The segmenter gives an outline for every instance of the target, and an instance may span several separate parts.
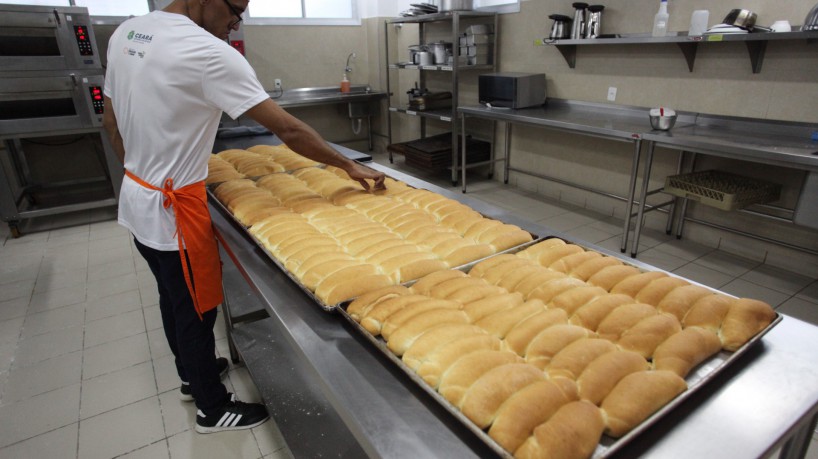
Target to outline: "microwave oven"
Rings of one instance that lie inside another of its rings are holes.
[[[26,5],[8,5],[0,4],[0,71],[21,71],[102,69],[101,62],[88,10],[83,7],[36,6]]]
[[[546,97],[546,81],[545,74],[537,74],[513,72],[505,72],[479,75],[478,87],[479,103],[494,107],[505,107],[515,109],[530,107],[544,104]]]

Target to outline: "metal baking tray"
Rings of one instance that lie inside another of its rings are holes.
[[[213,203],[222,211],[223,215],[242,229],[259,249],[301,289],[307,295],[324,311],[331,312],[338,308],[344,301],[334,304],[328,304],[324,302],[319,298],[309,289],[275,257],[248,230],[248,228],[239,221],[228,208],[223,205],[213,192],[213,189],[219,184],[211,184],[206,187],[208,195]],[[522,244],[460,266],[449,268],[463,270],[467,272],[473,265],[488,258],[502,254],[513,253],[544,240],[529,231],[533,237],[532,241]],[[413,284],[415,280],[401,284],[407,286]],[[484,216],[484,218],[496,219]],[[281,173],[291,173],[291,171]]]
[[[603,434],[597,447],[591,457],[597,459],[608,457],[629,443],[686,400],[744,354],[767,333],[783,319],[777,312],[775,319],[763,330],[734,352],[721,351],[695,367],[686,378],[688,389],[662,407],[625,435],[617,439]],[[385,342],[380,336],[375,337],[365,329],[347,313],[347,308],[353,300],[347,300],[338,305],[337,310],[348,322],[383,354],[392,361],[414,382],[432,397],[455,418],[502,458],[513,458],[513,453],[506,450],[490,437],[487,432],[478,427],[455,407],[424,381],[387,347]],[[557,237],[568,243],[579,245],[587,250],[595,250],[576,243],[562,236],[544,236],[534,241],[506,251],[503,253],[515,253],[546,239]],[[482,259],[457,269],[467,272]],[[726,294],[715,289],[684,279],[692,284],[701,286],[715,292]],[[645,269],[618,257],[614,257],[627,264],[643,270]],[[604,256],[612,256],[602,252]],[[653,271],[665,271],[657,269]]]

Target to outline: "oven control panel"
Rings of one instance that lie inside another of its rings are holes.
[[[95,114],[103,114],[104,110],[104,100],[102,94],[102,88],[99,86],[89,86],[89,88],[93,110]]]
[[[80,55],[85,56],[93,56],[93,49],[88,30],[86,26],[79,25],[75,25],[74,27],[75,36],[79,49]]]

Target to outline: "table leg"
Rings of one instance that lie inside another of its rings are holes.
[[[466,138],[465,134],[466,130],[466,115],[462,114],[461,123],[462,140],[460,140],[461,154],[461,169],[462,191],[464,194],[467,192],[466,173],[466,157],[467,155]],[[455,169],[453,176],[456,177],[456,171]]]
[[[643,175],[641,195],[639,201],[639,208],[637,216],[634,239],[632,244],[631,257],[635,258],[638,251],[638,247],[641,231],[643,225],[644,211],[647,205],[646,199],[649,186],[649,182],[652,165],[653,156],[655,148],[655,142],[651,141],[648,144],[647,154],[645,162],[645,170]]]
[[[811,442],[812,436],[818,422],[818,415],[814,415],[810,421],[805,423],[797,429],[793,435],[785,442],[779,454],[779,459],[801,459],[805,458]]]
[[[638,166],[641,153],[641,139],[636,139],[634,142],[634,149],[628,193],[628,199],[626,207],[623,232],[620,249],[622,253],[626,253],[631,220],[632,211],[634,200],[638,170]]]
[[[233,363],[237,363],[240,361],[240,357],[236,348],[232,335],[233,326],[229,302],[229,297],[223,283],[222,286],[223,294],[222,313],[225,322],[228,345],[230,356]]]
[[[504,184],[508,184],[509,179],[510,159],[510,153],[511,139],[512,127],[511,122],[507,121],[505,122],[504,141]]]
[[[666,229],[666,234],[672,234],[673,224],[673,219],[674,215],[679,199],[678,197],[674,197],[671,204],[669,208]],[[681,150],[679,154],[679,158],[677,164],[676,175],[680,174],[682,169],[685,155],[685,151]]]
[[[679,220],[677,225],[676,236],[677,239],[681,239],[685,222],[685,218],[689,200],[684,198],[682,204],[680,211]],[[695,163],[698,155],[694,152],[692,156],[690,171],[691,173],[695,168]]]

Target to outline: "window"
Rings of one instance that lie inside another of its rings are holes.
[[[70,6],[70,0],[3,0],[1,3],[7,4],[24,5],[49,6]]]
[[[474,5],[476,9],[487,11],[494,11],[500,13],[516,13],[520,11],[520,0],[475,0]]]
[[[147,0],[121,0],[117,1],[103,0],[73,0],[72,3],[76,6],[84,7],[88,8],[90,15],[95,16],[114,16],[123,17],[143,15],[149,13],[149,6]]]
[[[258,25],[262,24],[297,25],[360,25],[360,20],[358,9],[358,0],[278,0],[274,2],[250,2],[246,16],[246,23]]]

